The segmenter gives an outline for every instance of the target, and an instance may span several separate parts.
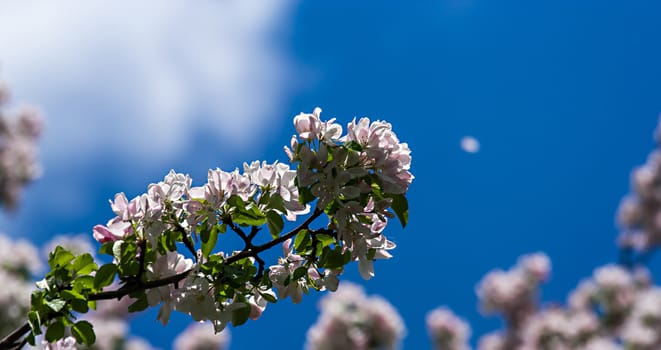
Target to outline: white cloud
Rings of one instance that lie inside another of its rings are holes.
[[[290,117],[281,115],[289,86],[287,77],[292,76],[293,66],[278,38],[293,11],[293,1],[230,0],[224,1],[164,1],[160,0],[124,1],[10,1],[0,1],[0,80],[8,81],[16,97],[33,102],[42,108],[48,121],[42,153],[47,166],[65,157],[79,157],[83,161],[102,149],[135,158],[164,159],[190,141],[196,128],[217,133],[222,140],[241,149],[249,148],[266,131],[273,118]]]

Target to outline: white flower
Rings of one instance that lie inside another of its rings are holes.
[[[173,350],[224,350],[228,348],[231,338],[230,331],[226,329],[220,332],[216,333],[212,324],[207,322],[197,322],[190,325],[181,333],[175,338],[173,345]]]

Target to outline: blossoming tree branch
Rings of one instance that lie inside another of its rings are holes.
[[[209,170],[206,183],[194,187],[190,176],[172,171],[161,182],[149,185],[146,192],[130,200],[121,192],[109,203],[115,215],[104,225],[95,225],[92,236],[101,244],[99,253],[108,257],[111,262],[101,265],[88,253],[79,254],[59,246],[49,254],[48,264],[50,269],[32,294],[26,322],[0,341],[0,349],[21,348],[27,343],[34,345],[39,336],[49,343],[68,341],[89,346],[95,343],[94,325],[78,317],[94,309],[97,301],[131,297],[129,312],[136,312],[159,306],[158,319],[166,325],[173,310],[187,314],[195,321],[210,321],[217,333],[230,324],[237,326],[260,317],[268,304],[289,296],[297,304],[310,289],[336,291],[339,277],[348,263],[357,261],[361,276],[367,280],[374,275],[374,260],[391,258],[390,252],[396,246],[383,234],[387,223],[396,216],[404,227],[408,219],[407,191],[414,177],[410,171],[411,156],[407,144],[400,142],[389,123],[362,118],[348,122],[345,135],[342,126],[333,119],[324,122],[320,117],[321,109],[317,108],[310,114],[301,113],[294,118],[296,133],[285,150],[290,163],[245,162],[242,171]],[[242,250],[222,251],[227,235],[236,235],[243,246]],[[264,260],[264,252],[281,246],[284,254],[273,262]]]

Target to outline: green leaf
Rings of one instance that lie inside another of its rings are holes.
[[[389,194],[388,196],[393,199],[391,207],[395,212],[403,228],[407,225],[409,213],[408,209],[408,202],[405,196],[401,194]]]
[[[177,231],[168,230],[164,238],[164,245],[166,249],[166,251],[172,252],[177,250],[176,243],[181,234]]]
[[[263,226],[266,222],[266,215],[257,207],[253,205],[249,207],[243,208],[238,208],[232,215],[232,219],[236,224],[244,226]]]
[[[113,241],[108,241],[110,242],[103,243],[99,249],[99,253],[102,254],[113,256],[113,246],[115,242]]]
[[[294,242],[294,247],[297,252],[305,251],[311,242],[309,231],[305,229],[303,229],[299,231],[295,237]]]
[[[117,267],[114,263],[109,263],[101,266],[94,277],[94,281],[93,284],[95,289],[99,290],[106,286],[110,285],[114,281],[115,275],[117,272]]]
[[[73,282],[73,286],[74,290],[81,292],[87,290],[92,290],[94,287],[94,283],[95,277],[90,275],[83,275],[76,278],[75,278]]]
[[[66,305],[66,301],[62,299],[53,299],[55,300],[46,301],[45,303],[52,311],[57,312],[61,311],[64,307]]]
[[[210,235],[210,231],[208,227],[205,224],[204,227],[201,231],[200,233],[200,237],[203,243],[206,243],[208,240]]]
[[[280,214],[273,210],[269,210],[267,213],[267,219],[268,227],[272,237],[275,238],[279,237],[279,236],[282,231],[284,227],[284,222],[282,218],[281,214]]]
[[[50,343],[55,342],[60,339],[64,338],[64,327],[63,323],[59,320],[55,321],[49,325],[45,335],[46,340]]]
[[[145,293],[143,291],[141,294],[137,296],[137,300],[130,305],[129,304],[128,311],[132,313],[145,310],[149,305],[148,306],[148,301]]]
[[[264,299],[270,303],[276,303],[277,301],[277,299],[274,294],[269,293],[265,292],[266,293],[260,293],[260,294]]]
[[[28,323],[31,329],[32,333],[32,334],[37,335],[41,334],[41,319],[39,313],[36,311],[31,311],[29,312],[28,313]]]
[[[236,195],[232,195],[227,199],[227,203],[231,206],[237,208],[243,208],[247,205],[246,204],[240,196]]]
[[[209,256],[213,251],[216,245],[218,237],[218,230],[217,225],[214,225],[210,231],[205,229],[203,232],[208,232],[206,239],[206,241],[204,235],[202,235],[202,252],[205,258]]]
[[[34,290],[31,294],[30,304],[32,309],[35,310],[40,308],[43,304],[43,303],[45,292],[40,290]]]
[[[351,141],[344,144],[344,146],[348,149],[360,152],[364,149],[362,147],[358,142],[354,141]]]
[[[57,246],[54,252],[51,253],[49,259],[49,265],[52,269],[56,269],[58,267],[63,267],[69,264],[75,257],[71,252],[65,249],[60,246]]]
[[[299,200],[302,204],[306,204],[311,202],[316,199],[316,196],[312,194],[312,193],[309,187],[299,187]]]
[[[36,345],[34,333],[30,333],[25,339],[26,339],[27,343],[34,347]]]
[[[324,248],[320,258],[320,263],[323,267],[327,268],[334,269],[340,268],[344,266],[350,261],[351,257],[351,252],[347,250],[346,252],[342,253],[342,248],[336,245],[335,249],[331,249],[328,247]]]
[[[335,243],[335,239],[333,236],[325,234],[317,234],[316,233],[315,238],[318,242],[321,242],[323,247],[329,246],[334,243]]]
[[[306,275],[307,275],[308,268],[304,266],[300,266],[294,271],[292,279],[295,280],[297,280]]]
[[[81,313],[87,313],[89,310],[89,306],[87,300],[83,299],[72,299],[70,302],[72,310]]]
[[[93,257],[90,254],[86,253],[75,258],[73,264],[73,272],[80,274],[88,274],[95,270],[96,270],[97,266],[94,261]]]
[[[282,213],[286,213],[288,211],[287,210],[285,206],[284,200],[281,195],[277,193],[273,193],[270,197],[268,203],[268,207],[272,209],[276,209]]]
[[[375,260],[375,258],[377,250],[373,248],[369,248],[367,252],[366,257],[369,260]]]
[[[233,326],[238,326],[244,324],[248,319],[250,314],[251,308],[248,304],[244,304],[243,306],[239,307],[238,307],[232,311],[232,322]]]
[[[78,343],[90,346],[95,343],[96,337],[91,323],[84,320],[82,320],[75,323],[71,328],[72,334]]]

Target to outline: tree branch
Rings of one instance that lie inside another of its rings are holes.
[[[258,262],[262,265],[261,269],[263,274],[263,260],[256,255],[275,246],[293,237],[303,229],[307,229],[310,224],[324,212],[320,209],[316,209],[313,214],[298,226],[286,234],[261,245],[255,246],[251,243],[252,239],[258,230],[253,230],[248,237],[242,232],[242,238],[245,238],[250,244],[248,248],[236,254],[229,257],[225,260],[225,264],[230,264],[247,257],[255,257]],[[193,269],[190,269],[178,274],[157,280],[144,282],[140,281],[130,282],[116,290],[93,293],[88,295],[88,300],[93,301],[102,300],[119,299],[134,292],[142,290],[147,290],[171,284],[176,284],[187,277]],[[0,349],[20,349],[24,343],[18,341],[30,331],[30,325],[26,322],[0,341]]]

